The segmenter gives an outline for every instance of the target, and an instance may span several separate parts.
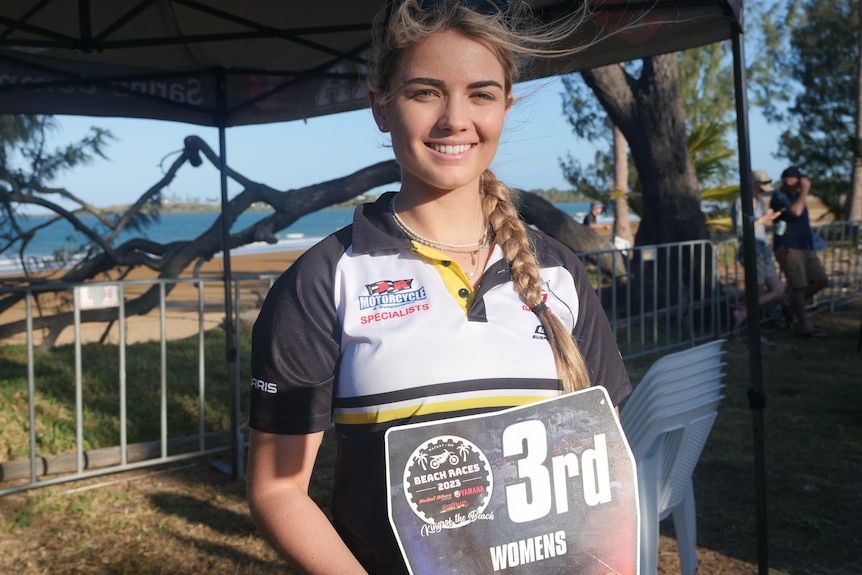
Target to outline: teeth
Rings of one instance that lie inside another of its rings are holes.
[[[436,151],[440,153],[451,154],[457,154],[466,152],[470,149],[471,145],[467,144],[457,145],[444,145],[434,144],[433,147]]]

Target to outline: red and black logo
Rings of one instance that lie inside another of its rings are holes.
[[[414,280],[412,279],[392,280],[382,280],[365,285],[369,295],[378,295],[398,292],[411,289]]]

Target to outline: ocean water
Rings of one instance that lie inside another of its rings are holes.
[[[328,209],[315,212],[302,217],[289,227],[277,233],[278,244],[260,242],[244,246],[232,251],[233,254],[242,254],[303,249],[307,249],[329,234],[352,222],[353,209]],[[162,243],[194,239],[215,223],[218,213],[189,213],[185,214],[163,214],[159,220],[140,232],[125,231],[116,239],[115,246],[135,237],[142,237]],[[75,253],[84,242],[84,236],[63,219],[37,231],[26,248],[25,257],[34,264],[52,256],[58,252]],[[243,212],[233,226],[232,232],[242,230],[270,214],[272,212]],[[556,204],[556,206],[580,222],[589,209],[589,203]],[[13,252],[0,254],[0,273],[12,273],[20,271],[20,265]],[[43,225],[50,220],[46,217],[31,217],[21,221],[28,230]],[[88,216],[82,218],[83,223],[92,227],[98,225],[96,218]],[[612,216],[603,214],[599,220],[612,222]],[[0,231],[7,231],[0,222]]]

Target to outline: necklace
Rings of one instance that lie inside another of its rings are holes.
[[[465,253],[471,255],[471,263],[474,267],[474,271],[465,273],[468,277],[473,278],[476,274],[475,268],[479,252],[486,250],[490,245],[493,237],[493,233],[489,226],[485,228],[482,236],[475,242],[464,244],[453,244],[432,240],[421,235],[413,230],[398,216],[395,206],[395,201],[397,194],[392,196],[390,203],[390,210],[397,226],[412,240],[432,248],[442,251],[447,251],[457,253]]]

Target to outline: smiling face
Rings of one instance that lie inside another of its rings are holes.
[[[392,91],[387,103],[381,104],[379,95],[373,92],[370,97],[375,118],[381,130],[391,133],[393,148],[402,170],[402,192],[437,195],[455,190],[478,190],[479,178],[491,163],[497,150],[506,113],[512,102],[511,95],[506,92],[507,83],[502,66],[493,51],[483,44],[453,31],[443,31],[408,49],[402,57],[401,65],[389,84]]]

